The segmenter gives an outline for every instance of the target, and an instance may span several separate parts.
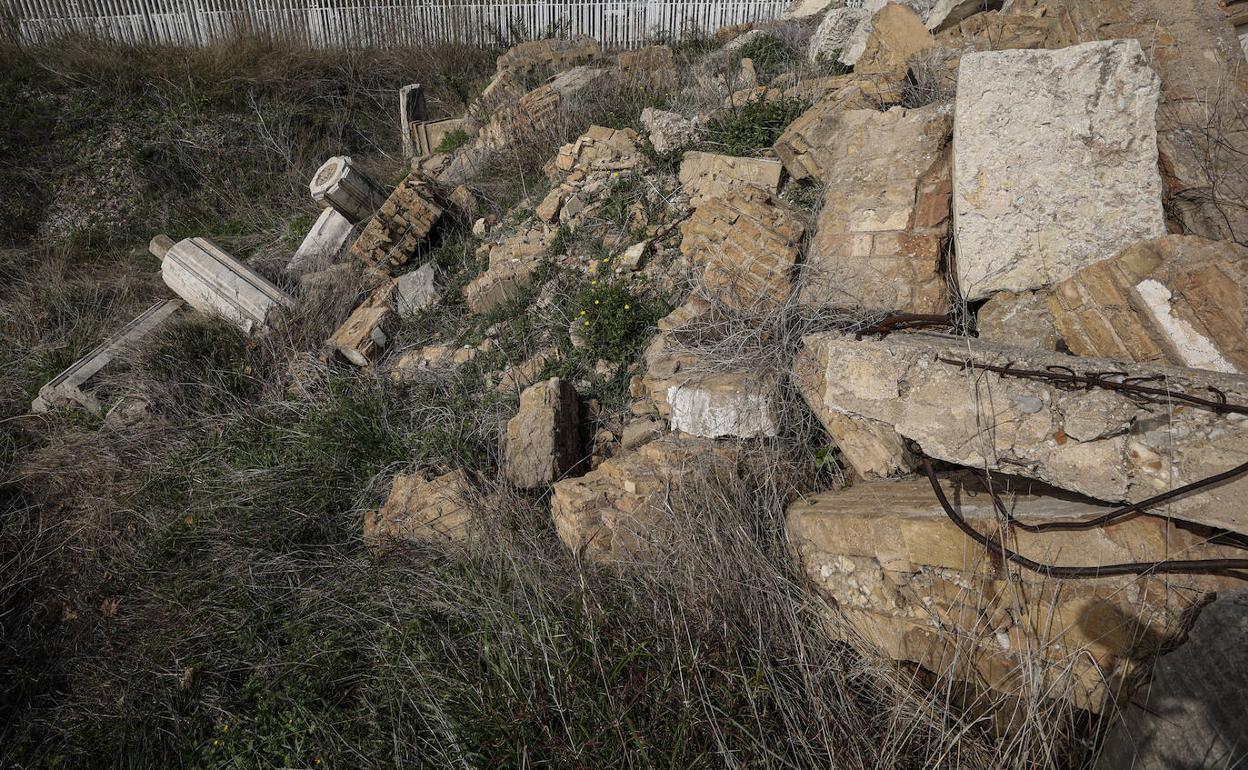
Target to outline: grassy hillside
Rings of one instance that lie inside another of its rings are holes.
[[[37,387],[166,291],[145,245],[153,233],[210,236],[273,278],[317,212],[305,191],[309,174],[330,154],[350,154],[386,182],[401,175],[395,112],[397,87],[417,80],[430,88],[434,109],[454,115],[492,72],[495,51],[447,49],[336,53],[300,50],[244,40],[203,51],[65,45],[0,54],[0,338],[0,766],[25,768],[804,767],[1045,767],[1064,763],[1063,724],[1041,709],[1017,717],[1024,728],[1002,743],[981,716],[954,707],[960,694],[907,669],[826,640],[819,600],[803,589],[782,537],[784,502],[820,472],[811,453],[764,445],[751,454],[744,478],[683,491],[681,542],[659,568],[591,568],[558,543],[545,499],[489,487],[487,536],[459,551],[409,545],[378,556],[361,545],[360,522],[397,470],[471,468],[496,476],[498,426],[514,412],[515,397],[486,387],[486,376],[525,354],[524,339],[559,325],[524,313],[529,297],[483,319],[467,320],[460,301],[403,329],[406,341],[497,339],[496,347],[453,375],[407,384],[316,363],[315,350],[352,305],[360,288],[349,284],[304,303],[261,342],[206,319],[175,323],[142,352],[127,376],[159,405],[142,419],[25,414]],[[659,310],[642,304],[567,365],[583,376],[600,356],[626,366]],[[551,276],[556,321],[596,298],[632,311],[632,303],[572,276]],[[514,189],[554,154],[562,135],[495,173],[500,207],[526,191]],[[480,268],[473,238],[460,228],[432,256],[460,282]],[[614,104],[568,119],[567,135],[620,117]],[[593,394],[609,405],[627,374],[595,381]],[[765,141],[725,125],[725,142]]]

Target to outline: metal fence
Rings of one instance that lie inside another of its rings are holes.
[[[678,40],[696,33],[708,33],[724,26],[777,18],[789,0],[531,0],[527,2],[501,2],[453,0],[388,0],[372,3],[362,0],[0,0],[0,35],[26,44],[52,40],[71,33],[130,43],[160,43],[200,45],[231,38],[241,33],[292,39],[317,47],[348,47],[414,45],[443,42],[485,44],[511,39],[576,34],[588,35],[613,48],[637,47],[659,39]]]

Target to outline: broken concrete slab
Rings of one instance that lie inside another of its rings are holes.
[[[839,112],[829,126],[832,132],[820,148],[825,185],[816,233],[804,262],[800,302],[811,307],[847,307],[919,313],[944,313],[949,307],[949,293],[943,267],[944,248],[949,233],[951,184],[948,142],[953,119],[949,107],[934,104],[916,109],[852,110]]]
[[[782,164],[778,161],[759,158],[749,158],[715,154],[699,151],[691,151],[684,154],[679,171],[679,178],[684,191],[689,194],[691,205],[696,207],[705,201],[724,196],[732,189],[747,186],[752,186],[773,194],[778,192],[783,170]]]
[[[429,262],[414,270],[399,276],[396,280],[392,297],[399,318],[409,318],[437,304],[442,297],[437,287],[437,270],[433,263]]]
[[[675,151],[694,143],[697,136],[697,121],[693,118],[687,118],[675,112],[661,110],[651,107],[645,107],[641,113],[640,120],[655,151],[662,154]]]
[[[418,253],[444,212],[431,185],[413,173],[400,183],[369,220],[351,248],[352,253],[367,265],[377,267],[397,267],[405,264]]]
[[[183,307],[182,300],[160,300],[110,336],[47,383],[41,387],[31,406],[31,412],[40,413],[67,406],[78,406],[97,414],[106,412],[106,404],[100,399],[99,388],[101,375],[113,360],[126,355]]]
[[[1182,639],[1199,607],[1232,579],[1201,576],[1125,576],[1058,581],[1007,563],[969,538],[945,515],[927,478],[854,484],[848,488],[814,494],[789,506],[786,527],[807,575],[821,592],[836,602],[838,613],[829,626],[847,642],[865,642],[895,659],[915,662],[939,674],[1026,699],[1061,698],[1081,709],[1100,712],[1125,695],[1159,652]],[[1206,533],[1180,529],[1160,518],[1139,515],[1093,530],[1032,533],[1015,528],[1006,536],[1011,549],[1036,562],[1061,566],[1090,566],[1181,558],[1223,558],[1238,555],[1235,548],[1207,544]],[[995,475],[993,487],[1010,513],[1026,523],[1046,524],[1084,520],[1111,510],[1107,506],[1030,481]],[[973,473],[941,474],[942,489],[971,527],[1000,538],[999,517],[983,480]]]
[[[1248,404],[1248,378],[1198,370],[1088,358],[990,344],[978,340],[926,333],[895,333],[881,340],[830,333],[806,336],[793,371],[801,393],[818,417],[836,413],[873,421],[918,444],[927,456],[966,466],[1025,475],[1065,489],[1110,502],[1136,502],[1228,470],[1248,461],[1248,416],[1221,413],[1176,401],[1145,401],[1124,392],[1100,388],[1066,390],[1048,380],[1003,375],[980,368],[963,369],[962,361],[1034,371],[1126,372],[1166,391],[1203,397],[1221,392],[1229,403]],[[1164,513],[1208,526],[1248,533],[1248,478],[1241,478],[1169,502]]]
[[[1083,267],[1113,256],[1136,241],[1165,234],[1161,179],[1158,169],[1156,115],[1160,83],[1134,39],[1084,44],[1056,51],[1022,50],[973,53],[962,58],[958,79],[955,121],[954,210],[959,288],[967,299],[985,298],[998,290],[1023,291],[1053,285]]]
[[[560,480],[585,460],[584,446],[580,436],[579,398],[572,384],[556,377],[526,388],[521,394],[518,413],[507,423],[503,471],[509,481],[523,489],[539,489]]]
[[[680,252],[701,270],[700,281],[708,297],[746,313],[764,313],[784,303],[789,296],[793,274],[802,246],[805,228],[802,216],[786,202],[750,186],[730,188],[721,196],[705,199],[692,215],[680,225],[681,239]]]
[[[286,266],[287,272],[300,275],[324,269],[337,260],[346,248],[354,229],[353,224],[333,207],[325,207]]]
[[[154,255],[162,259],[161,273],[165,284],[193,308],[205,313],[222,317],[248,334],[265,328],[270,314],[280,307],[294,306],[293,298],[205,238],[193,237],[174,243],[167,236],[157,235],[148,248]]]
[[[386,190],[368,175],[348,156],[333,156],[315,172],[309,186],[312,198],[323,206],[332,207],[353,224],[370,218],[387,198]]]
[[[1133,361],[1152,361],[1229,373],[1248,373],[1248,248],[1230,241],[1216,242],[1193,236],[1171,235],[1135,244],[1113,258],[1086,267],[1053,288],[1046,308],[1071,353]]]
[[[388,541],[403,540],[414,542],[463,542],[471,537],[476,495],[473,479],[463,468],[428,480],[419,474],[400,474],[394,478],[387,501],[379,510],[366,512],[364,519],[364,542],[371,547],[380,547]]]
[[[364,367],[376,362],[384,352],[390,341],[393,312],[389,305],[364,305],[356,309],[331,337],[327,344],[332,351],[336,352],[355,366]]]
[[[605,460],[594,470],[578,478],[560,481],[554,485],[551,501],[551,513],[559,536],[567,547],[593,561],[629,561],[655,555],[673,535],[672,507],[681,507],[680,490],[735,472],[736,449],[707,440],[664,437]]]

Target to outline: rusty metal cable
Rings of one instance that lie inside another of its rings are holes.
[[[1149,562],[1136,562],[1080,567],[1050,565],[1035,561],[1012,550],[988,535],[983,534],[970,525],[950,503],[928,458],[924,457],[922,461],[923,469],[945,514],[961,531],[994,554],[1000,555],[1003,559],[1029,570],[1050,577],[1062,579],[1083,579],[1125,575],[1164,574],[1201,574],[1226,573],[1247,580],[1248,576],[1234,571],[1248,570],[1248,559],[1232,559],[1168,560]]]
[[[891,332],[906,329],[942,327],[950,327],[954,325],[953,317],[949,314],[921,314],[896,312],[889,314],[880,320],[866,327],[857,330],[855,334],[857,339],[861,339],[864,335],[873,334],[885,335]]]
[[[1210,399],[1164,388],[1142,385],[1140,381],[1149,381],[1154,378],[1129,378],[1122,372],[1096,372],[1080,374],[1066,367],[1054,367],[1043,370],[1018,369],[1009,364],[1002,366],[965,359],[957,359],[938,357],[938,361],[968,369],[979,369],[999,374],[1027,379],[1040,379],[1081,388],[1102,388],[1150,398],[1183,402],[1211,410],[1217,413],[1229,413],[1248,414],[1248,406],[1228,403],[1223,392],[1210,388],[1217,399]],[[1111,376],[1124,376],[1124,382],[1107,379]]]

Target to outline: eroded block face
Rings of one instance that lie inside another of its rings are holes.
[[[354,229],[353,224],[333,207],[325,207],[287,265],[286,271],[300,275],[322,269],[337,260],[347,246]]]
[[[1157,148],[1157,111],[1160,83],[1135,39],[1083,44],[1055,51],[1020,50],[971,53],[960,60],[954,134],[954,210],[959,288],[967,299],[985,298],[998,291],[1024,291],[1054,285],[1081,268],[1112,257],[1134,242],[1166,234]]]
[[[188,304],[199,311],[225,319],[248,334],[266,327],[269,315],[278,307],[294,305],[292,298],[253,270],[239,262],[219,247],[206,239],[196,237],[183,240],[169,248],[162,261],[162,277],[167,285]]]
[[[106,408],[97,391],[100,376],[114,359],[128,355],[136,345],[156,330],[184,306],[181,300],[165,300],[155,304],[135,319],[124,326],[41,388],[31,407],[32,412],[39,413],[64,406],[76,405],[98,414]]]
[[[518,414],[507,423],[507,442],[503,466],[506,476],[513,484],[525,489],[537,489],[553,483],[575,468],[585,458],[579,428],[579,399],[573,385],[556,377],[526,388],[521,395]]]

